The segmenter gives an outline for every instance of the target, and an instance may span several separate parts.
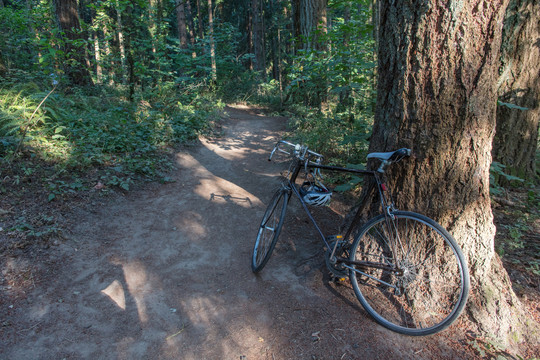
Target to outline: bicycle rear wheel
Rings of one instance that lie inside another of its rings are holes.
[[[372,219],[362,227],[353,243],[350,255],[350,279],[357,297],[366,310],[377,322],[391,330],[408,335],[419,336],[432,334],[443,330],[456,320],[464,308],[469,292],[469,277],[466,262],[459,247],[451,235],[436,222],[422,215],[410,212],[395,211],[392,219],[388,216],[381,215]],[[380,267],[373,266],[374,262]],[[365,263],[370,262],[372,267]]]
[[[256,273],[262,270],[268,261],[276,244],[278,238],[284,221],[287,206],[289,198],[289,192],[285,189],[279,189],[274,195],[266,210],[260,225],[257,236],[252,255],[251,267],[253,272]]]

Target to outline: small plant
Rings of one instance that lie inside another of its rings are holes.
[[[505,172],[506,166],[498,162],[492,162],[490,169],[490,193],[495,196],[500,196],[504,194],[505,190],[500,184],[501,179],[504,179],[506,182],[511,183],[515,182],[522,183],[526,180],[512,175],[510,175]]]

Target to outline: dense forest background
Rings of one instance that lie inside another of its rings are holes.
[[[290,135],[327,156],[330,163],[363,165],[376,117],[377,102],[402,96],[403,104],[394,101],[378,114],[389,119],[404,109],[405,116],[413,113],[416,105],[424,106],[427,125],[445,117],[437,102],[422,104],[414,99],[438,99],[439,90],[428,86],[398,95],[378,82],[381,58],[390,64],[395,61],[391,76],[406,68],[405,78],[418,80],[433,63],[437,69],[457,67],[453,75],[463,80],[461,59],[437,53],[427,40],[446,37],[440,28],[413,30],[426,35],[421,41],[404,32],[400,44],[411,42],[418,53],[418,63],[399,63],[401,48],[390,41],[381,55],[380,11],[399,13],[399,7],[374,0],[147,0],[0,0],[0,155],[2,162],[0,190],[3,194],[30,191],[48,203],[60,202],[92,188],[128,190],[142,179],[167,182],[172,162],[169,156],[175,146],[195,141],[199,135],[218,131],[221,111],[227,103],[251,103],[287,115],[290,119]],[[485,64],[499,68],[499,79],[488,84],[481,82],[478,86],[497,91],[496,133],[493,146],[489,188],[495,205],[513,205],[513,210],[500,216],[498,230],[506,239],[495,246],[499,255],[519,254],[510,259],[528,279],[540,276],[539,244],[533,234],[538,217],[538,135],[540,80],[540,5],[534,0],[501,1],[506,11],[500,48],[489,53],[498,55],[500,62],[494,65],[480,58],[479,75]],[[43,237],[58,231],[56,226],[21,215],[11,230]],[[447,109],[460,108],[469,117],[470,99],[456,98],[454,103],[444,103]],[[352,189],[360,179],[335,179],[341,190]],[[452,130],[462,125],[459,120],[434,130],[452,137]],[[388,17],[387,29],[406,29],[407,12],[402,23],[392,24]],[[489,2],[479,1],[471,13],[489,9]],[[459,17],[459,11],[448,2],[448,12]],[[379,135],[388,130],[379,123]],[[483,49],[491,50],[489,38]],[[490,143],[492,132],[485,138]]]
[[[294,112],[299,136],[324,151],[355,158],[362,155],[373,119],[375,72],[375,48],[372,1],[237,1],[233,2],[221,1],[33,1],[3,1],[0,5],[0,21],[2,29],[0,73],[2,77],[1,118],[2,153],[19,152],[24,145],[32,147],[34,153],[53,162],[79,166],[95,165],[106,162],[125,163],[137,172],[152,173],[152,165],[138,162],[163,146],[184,141],[207,129],[213,113],[226,103],[238,101],[259,103]],[[54,87],[58,88],[34,114],[40,103]]]

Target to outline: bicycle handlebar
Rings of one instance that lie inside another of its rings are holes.
[[[278,151],[289,155],[293,155],[301,159],[305,159],[306,154],[312,155],[318,158],[318,162],[322,161],[324,156],[320,154],[313,151],[309,150],[307,146],[292,143],[285,140],[279,140],[276,144],[269,157],[268,161],[272,161],[271,160],[275,152]],[[294,154],[280,148],[280,143],[294,148]]]

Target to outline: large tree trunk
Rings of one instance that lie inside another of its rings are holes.
[[[84,40],[81,34],[81,30],[78,13],[77,0],[55,0],[54,5],[59,28],[63,31],[65,40],[64,45],[64,52],[68,57],[70,61],[64,63],[66,74],[70,80],[75,85],[92,85],[92,80],[91,75],[89,70],[86,66],[85,50],[81,47],[75,45],[76,42]]]
[[[503,33],[503,41],[501,53],[502,63],[502,68],[498,91],[500,103],[497,109],[497,122],[496,133],[493,145],[493,156],[495,160],[507,166],[507,170],[510,174],[525,178],[533,178],[536,172],[535,165],[535,158],[538,139],[538,127],[540,115],[540,48],[539,44],[540,34],[540,3],[536,0],[511,0],[506,15]]]
[[[491,146],[495,128],[496,85],[502,27],[507,0],[464,0],[456,3],[433,0],[380,1],[379,70],[377,109],[369,151],[387,151],[405,147],[413,148],[413,156],[402,164],[395,165],[389,176],[398,208],[417,211],[435,219],[451,232],[461,246],[468,261],[471,273],[472,296],[467,307],[467,313],[481,331],[487,332],[506,344],[511,342],[511,336],[520,336],[516,317],[521,309],[502,263],[494,251],[494,228],[489,195],[489,171],[491,160]]]

